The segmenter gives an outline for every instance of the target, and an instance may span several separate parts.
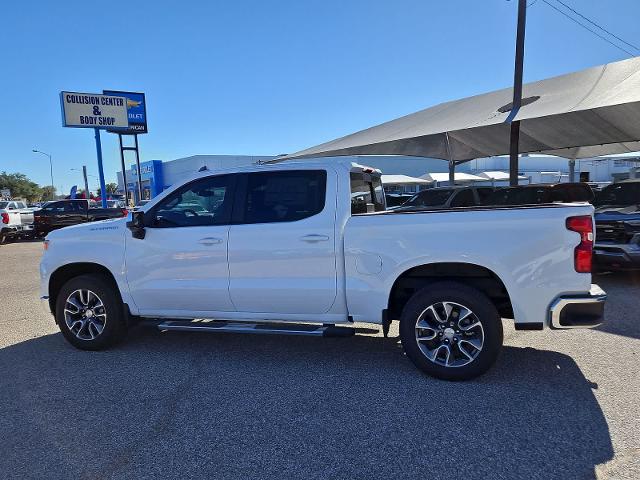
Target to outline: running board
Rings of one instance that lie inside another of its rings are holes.
[[[336,326],[332,324],[319,325],[288,323],[259,323],[232,321],[224,321],[201,319],[189,321],[175,320],[167,320],[157,326],[162,331],[191,331],[214,332],[241,333],[264,334],[296,335],[311,336],[336,337],[345,337],[355,335],[355,328]]]

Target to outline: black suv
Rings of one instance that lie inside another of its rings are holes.
[[[610,185],[597,193],[594,201],[596,230],[596,243],[594,249],[595,268],[602,270],[623,269],[640,269],[640,180],[628,180]]]

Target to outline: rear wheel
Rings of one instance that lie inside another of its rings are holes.
[[[80,349],[87,350],[98,350],[105,349],[119,342],[125,335],[127,330],[122,301],[117,290],[107,276],[96,274],[87,274],[72,279],[65,283],[58,295],[56,306],[56,320],[62,333],[69,343]]]
[[[481,292],[464,284],[456,282],[439,282],[426,287],[414,294],[404,308],[400,323],[400,337],[407,356],[420,369],[431,376],[448,380],[466,380],[479,376],[491,367],[498,355],[503,341],[503,333],[501,319],[493,303]]]

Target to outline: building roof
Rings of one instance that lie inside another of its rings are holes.
[[[433,183],[433,180],[429,180],[422,178],[413,177],[405,175],[399,174],[392,174],[388,175],[385,174],[381,175],[382,183],[387,185],[392,184],[399,185],[426,184]]]
[[[454,181],[457,182],[486,182],[488,179],[482,177],[466,173],[460,172],[455,172]],[[427,173],[419,177],[427,180],[431,182],[445,182],[449,181],[449,175],[448,171],[443,173]]]

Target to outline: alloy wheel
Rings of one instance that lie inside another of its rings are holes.
[[[107,319],[107,314],[103,303],[99,296],[93,291],[86,289],[79,289],[72,292],[66,299],[64,310],[64,319],[67,327],[79,340],[94,340],[103,332]]]
[[[454,302],[444,301],[430,305],[418,316],[415,326],[415,336],[420,350],[427,359],[438,365],[446,367],[461,367],[469,364],[475,360],[482,350],[484,343],[484,330],[482,324],[472,310],[465,306]]]

